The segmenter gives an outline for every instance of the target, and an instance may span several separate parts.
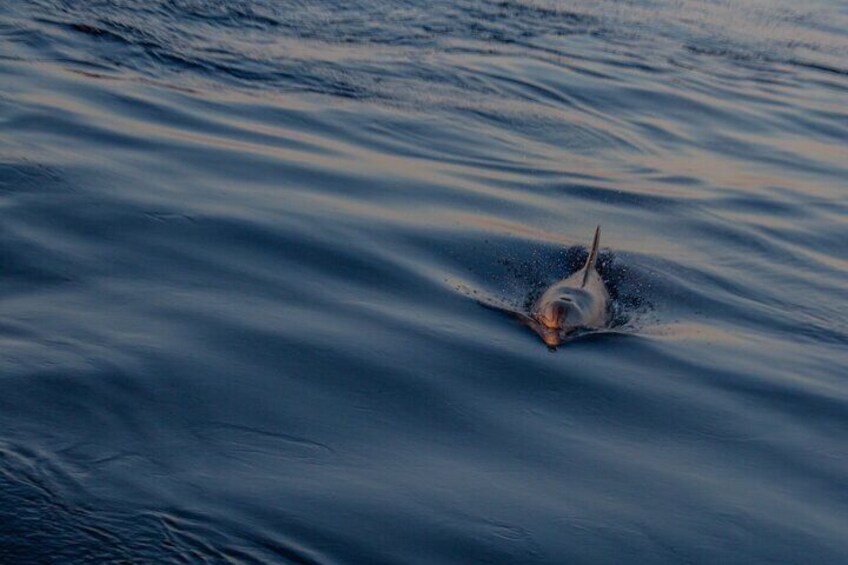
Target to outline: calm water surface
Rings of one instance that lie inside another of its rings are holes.
[[[0,6],[0,557],[2,563],[843,563],[848,550],[848,9],[842,0],[426,1],[10,0]],[[533,333],[476,302],[481,298],[519,306],[579,264],[596,223],[603,226],[601,270],[615,299],[614,332],[582,338],[551,354]]]

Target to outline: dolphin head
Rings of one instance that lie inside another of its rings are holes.
[[[571,334],[585,325],[587,301],[591,299],[586,292],[581,289],[567,289],[563,292],[559,292],[554,296],[543,296],[535,305],[532,312],[533,328],[539,335],[547,346],[555,348]]]
[[[570,301],[566,299],[556,299],[542,305],[535,313],[535,318],[538,323],[546,329],[551,330],[558,330],[562,328],[563,321],[567,320],[567,311],[571,306]]]
[[[581,327],[584,323],[584,316],[586,297],[584,291],[576,290],[572,292],[563,292],[554,297],[549,297],[545,300],[539,302],[534,310],[534,317],[538,323],[547,329],[569,332]]]

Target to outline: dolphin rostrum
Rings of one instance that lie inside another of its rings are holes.
[[[609,295],[603,280],[595,268],[599,248],[600,226],[597,226],[591,250],[583,268],[550,286],[532,305],[530,316],[522,315],[518,318],[533,329],[549,347],[554,348],[577,331],[583,329],[599,329],[607,324]]]

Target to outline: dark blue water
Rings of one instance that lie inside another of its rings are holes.
[[[427,1],[11,0],[0,8],[0,563],[845,563],[848,547],[848,9],[841,0]],[[614,328],[549,352],[536,335],[476,300],[521,306],[543,287],[577,268],[596,224],[604,226],[600,269],[614,298]]]

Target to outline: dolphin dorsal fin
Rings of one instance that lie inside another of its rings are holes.
[[[596,264],[599,245],[600,229],[600,224],[596,228],[592,247],[585,265],[583,268],[584,272],[581,288],[587,284],[589,278],[590,272],[594,269]]]

